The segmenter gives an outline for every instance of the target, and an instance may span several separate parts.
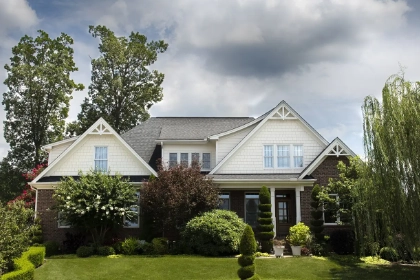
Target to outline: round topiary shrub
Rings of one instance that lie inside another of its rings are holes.
[[[102,246],[97,248],[97,252],[99,255],[104,256],[115,255],[115,251],[113,247],[109,246]]]
[[[240,239],[246,224],[234,212],[225,210],[217,210],[219,209],[204,213],[190,220],[187,224],[182,234],[183,241],[193,253],[209,256],[228,255],[236,254],[239,250]]]
[[[398,254],[396,250],[394,248],[390,247],[384,247],[380,249],[380,253],[379,253],[381,258],[389,261],[394,262],[398,260]]]
[[[81,246],[77,249],[76,253],[78,257],[83,258],[88,257],[94,254],[94,248],[89,246]]]
[[[271,196],[269,191],[267,187],[262,186],[259,193],[259,206],[258,204],[259,210],[258,226],[257,228],[259,232],[258,237],[261,244],[261,252],[266,253],[271,253],[273,246],[273,240],[274,234],[273,229],[274,227],[272,219],[271,204]]]
[[[43,243],[44,248],[45,246],[46,252],[46,257],[47,257],[59,254],[60,250],[59,245],[59,243],[55,241],[47,241]]]
[[[250,225],[246,225],[245,229],[241,237],[240,246],[240,253],[242,254],[238,259],[238,264],[242,267],[238,269],[237,273],[240,279],[260,279],[258,275],[255,272],[255,266],[254,262],[255,258],[254,254],[255,254],[257,247],[253,230]]]

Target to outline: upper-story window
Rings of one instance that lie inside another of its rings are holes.
[[[294,167],[303,167],[303,146],[301,145],[295,145],[294,148]]]
[[[289,146],[287,145],[278,145],[277,148],[277,167],[282,168],[286,168],[290,167],[290,159]]]
[[[267,168],[272,168],[273,166],[273,145],[264,145],[264,167]]]
[[[95,171],[97,171],[106,172],[108,169],[108,147],[95,147],[95,157],[94,161]]]
[[[188,153],[181,153],[180,156],[180,164],[185,167],[188,167]]]
[[[170,168],[176,166],[178,162],[177,161],[177,153],[170,153],[169,156],[169,166]]]
[[[211,162],[210,161],[210,153],[203,153],[202,169],[210,169]]]

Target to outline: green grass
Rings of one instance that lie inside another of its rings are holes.
[[[110,279],[190,279],[237,279],[236,271],[239,267],[235,258],[210,258],[191,256],[172,256],[158,257],[126,256],[118,258],[92,257],[84,259],[69,255],[48,259],[46,263],[35,271],[35,280],[61,279],[65,280],[86,279],[90,280],[99,279],[105,280]],[[420,274],[420,267],[414,267],[365,264],[354,258],[333,258],[325,259],[302,257],[301,258],[261,259],[256,260],[257,273],[265,280],[274,279],[402,279],[418,279]]]

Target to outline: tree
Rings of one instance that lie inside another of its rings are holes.
[[[78,70],[73,60],[72,38],[64,33],[52,40],[47,33],[40,29],[38,37],[34,38],[25,35],[16,46],[12,48],[13,57],[10,58],[11,63],[4,66],[8,75],[4,82],[8,89],[3,95],[3,103],[6,113],[6,119],[4,123],[4,137],[10,145],[9,157],[12,166],[16,166],[23,171],[27,170],[44,161],[45,155],[41,149],[42,145],[62,139],[65,126],[65,120],[68,116],[69,106],[71,95],[74,90],[82,90],[84,85],[75,83],[70,77],[71,73]]]
[[[132,219],[138,212],[131,210],[137,207],[136,190],[131,184],[119,175],[113,176],[99,172],[89,172],[85,174],[79,173],[80,179],[76,180],[71,177],[65,177],[57,187],[53,196],[57,202],[57,210],[60,214],[61,220],[69,223],[73,227],[90,232],[94,244],[97,246],[102,244],[108,231],[115,227],[121,227],[123,224],[123,219]]]
[[[0,203],[0,230],[1,234],[0,243],[0,276],[4,273],[12,269],[13,269],[13,259],[18,258],[25,251],[26,251],[30,243],[30,238],[34,229],[33,222],[33,211],[24,207],[24,203],[21,201],[20,201],[6,205]]]
[[[318,184],[316,184],[313,189],[311,195],[311,206],[313,210],[311,212],[311,216],[312,218],[310,222],[311,226],[310,228],[316,239],[320,243],[324,241],[324,234],[322,233],[324,229],[323,211],[322,202],[319,197],[319,193],[321,192],[321,189]]]
[[[252,228],[247,224],[242,235],[240,243],[239,248],[241,255],[238,259],[238,263],[241,267],[237,272],[240,279],[244,279],[253,280],[260,279],[259,275],[255,273],[255,263],[254,265],[255,258],[255,254],[257,247],[256,241],[254,235]]]
[[[194,165],[191,167],[185,167],[181,165],[166,169],[160,164],[157,178],[152,178],[144,184],[140,191],[140,202],[143,213],[153,219],[153,223],[157,226],[157,229],[162,236],[168,233],[175,234],[192,218],[201,213],[217,208],[219,203],[218,189],[213,183],[212,178],[206,178],[200,171],[200,165]]]
[[[382,102],[371,96],[366,97],[363,105],[364,127],[364,140],[369,177],[371,182],[366,179],[367,184],[361,184],[359,191],[363,197],[365,213],[364,217],[365,223],[361,231],[367,236],[371,236],[383,245],[395,248],[401,242],[407,254],[412,258],[418,259],[420,257],[416,252],[420,246],[420,194],[420,178],[419,174],[420,164],[420,82],[413,83],[405,80],[402,75],[394,75],[389,78],[382,91]],[[402,237],[400,241],[396,240],[396,236]]]
[[[81,112],[78,116],[78,121],[70,126],[70,133],[81,134],[88,128],[101,116],[119,133],[125,132],[150,117],[148,111],[153,104],[162,100],[162,89],[161,85],[164,79],[164,75],[155,70],[151,71],[147,68],[156,62],[158,53],[164,53],[168,46],[163,40],[147,42],[147,37],[134,31],[127,37],[118,37],[110,30],[104,26],[89,26],[89,31],[93,37],[100,39],[99,49],[101,56],[96,59],[91,59],[92,71],[91,83],[89,87],[88,97],[83,102]]]
[[[261,252],[265,253],[269,253],[272,251],[274,234],[273,229],[274,228],[272,220],[271,203],[271,198],[270,193],[267,187],[263,186],[260,190],[259,195],[259,202],[260,202],[258,206],[259,210],[258,227],[257,227],[259,231],[258,235],[261,243]]]
[[[22,176],[22,172],[16,167],[12,166],[8,158],[4,157],[0,164],[0,202],[6,202],[11,200],[18,196],[22,191],[25,187],[25,178]]]

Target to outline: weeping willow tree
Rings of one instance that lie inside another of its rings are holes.
[[[373,97],[366,97],[363,107],[364,123],[364,142],[367,159],[368,173],[364,180],[360,181],[358,187],[355,191],[360,202],[355,210],[355,214],[365,218],[359,225],[359,235],[363,236],[365,243],[379,242],[380,246],[390,246],[396,249],[405,256],[413,260],[419,259],[420,239],[420,82],[413,83],[406,81],[402,75],[394,75],[389,78],[383,89],[382,102]]]

